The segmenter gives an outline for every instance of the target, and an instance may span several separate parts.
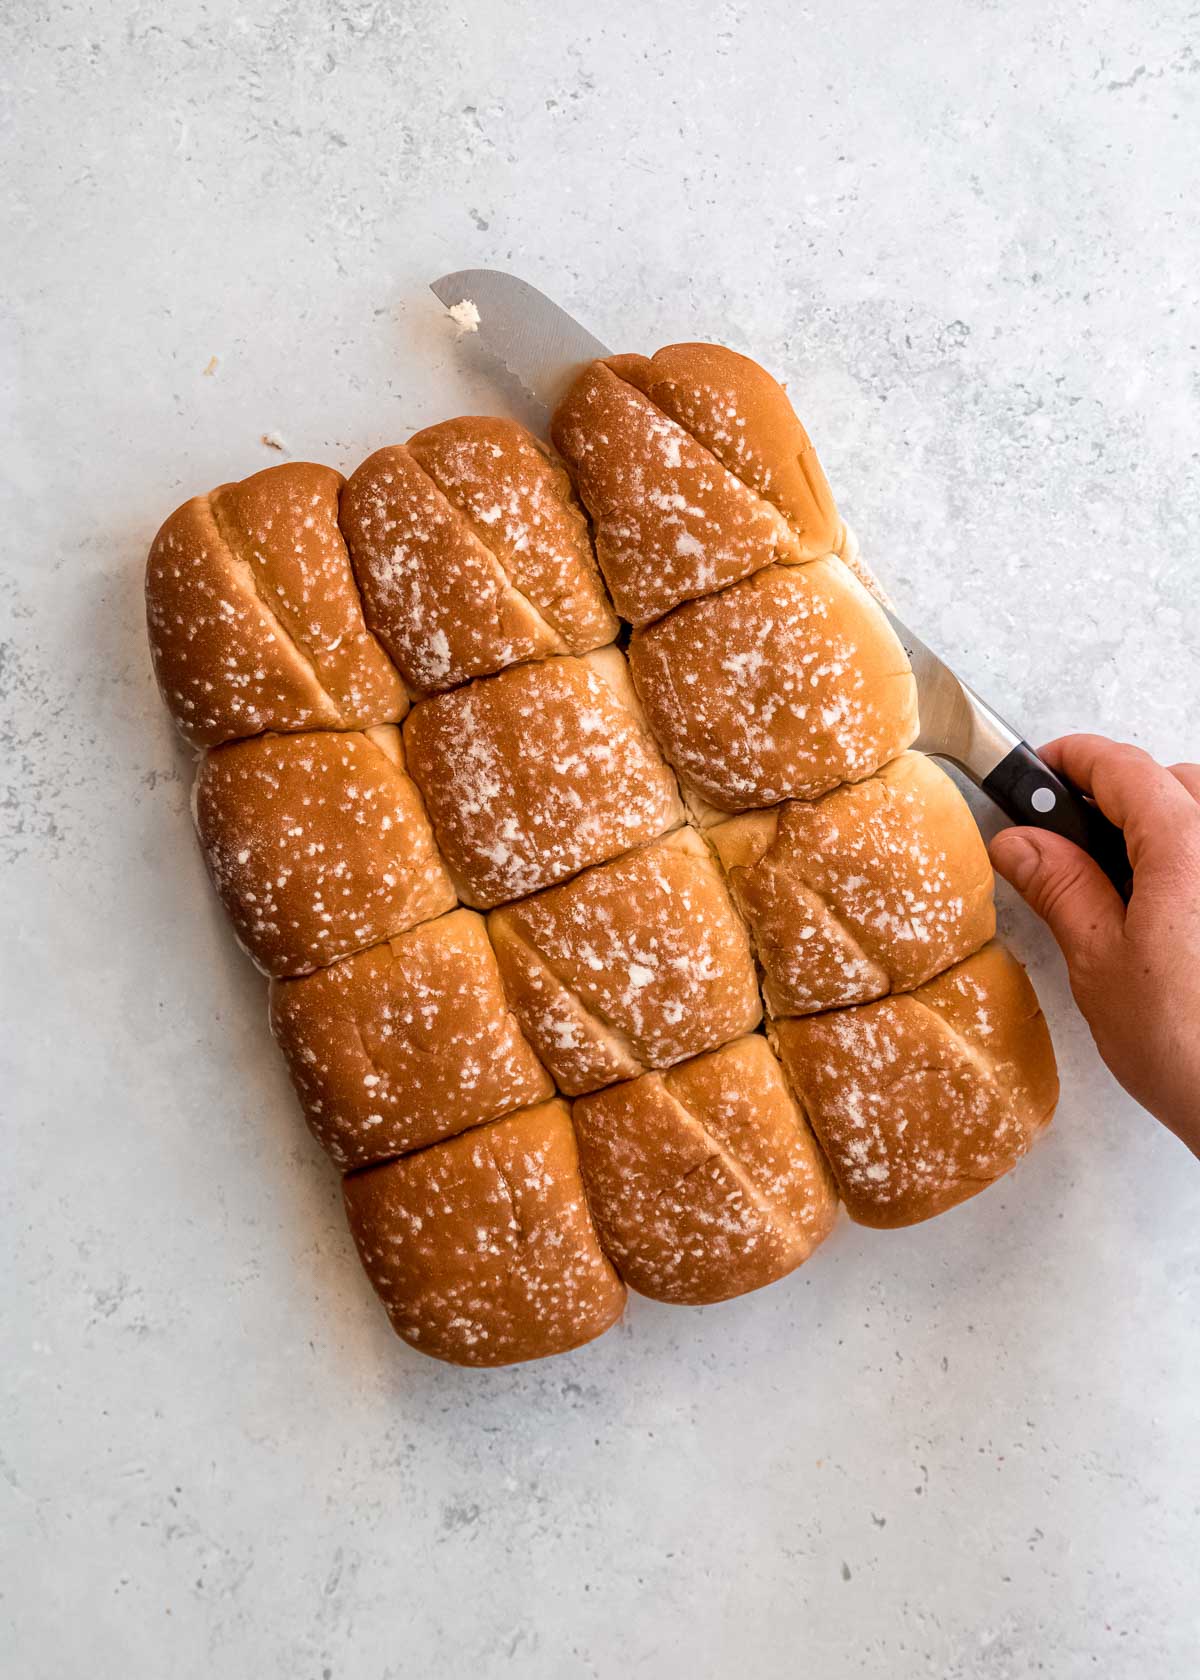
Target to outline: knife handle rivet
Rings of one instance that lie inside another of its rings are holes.
[[[1030,803],[1035,811],[1044,814],[1053,810],[1057,802],[1057,798],[1053,789],[1047,786],[1040,786],[1032,792]]]

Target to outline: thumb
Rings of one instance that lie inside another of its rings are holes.
[[[1125,909],[1115,888],[1092,858],[1071,842],[1053,832],[1026,828],[1007,828],[994,837],[989,848],[993,867],[1018,891],[1034,911],[1046,921],[1070,966],[1084,963],[1088,955],[1122,933]]]

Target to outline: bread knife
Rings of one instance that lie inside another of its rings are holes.
[[[1122,834],[1083,793],[1045,763],[1032,747],[884,604],[880,602],[912,665],[918,692],[919,733],[914,744],[918,751],[949,761],[976,783],[1012,822],[1060,834],[1087,851],[1125,899],[1129,897],[1133,875]],[[478,334],[479,347],[504,367],[549,416],[583,365],[613,353],[548,297],[518,277],[494,269],[471,269],[448,274],[432,282],[431,290],[456,319],[464,333]]]

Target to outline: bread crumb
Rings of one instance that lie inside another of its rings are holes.
[[[279,453],[287,453],[287,447],[277,432],[266,432],[261,434],[260,441],[263,445]]]
[[[478,308],[472,300],[465,298],[448,308],[448,314],[455,323],[460,333],[473,333],[479,330],[481,318]]]

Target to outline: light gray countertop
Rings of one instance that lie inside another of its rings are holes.
[[[266,1031],[264,989],[227,934],[189,833],[187,764],[155,695],[144,644],[141,564],[155,525],[184,496],[281,459],[262,439],[343,468],[421,425],[498,400],[462,363],[425,282],[444,269],[484,262],[526,273],[621,349],[710,336],[748,350],[785,377],[869,558],[919,629],[1036,739],[1085,725],[1131,737],[1165,758],[1200,757],[1198,27],[1184,0],[839,5],[335,0],[10,4],[0,22],[6,134],[5,360],[15,413],[3,454],[4,984],[3,1593],[0,1668],[21,1680],[105,1680],[680,1677],[1190,1680],[1200,1671],[1200,1168],[1123,1097],[1097,1062],[1046,932],[1004,891],[1001,920],[1039,986],[1061,1056],[1064,1096],[1053,1132],[1013,1177],[948,1217],[901,1234],[841,1227],[807,1269],[756,1297],[697,1312],[633,1302],[623,1327],[576,1356],[491,1375],[442,1368],[395,1341],[350,1249],[333,1172],[306,1136]]]

